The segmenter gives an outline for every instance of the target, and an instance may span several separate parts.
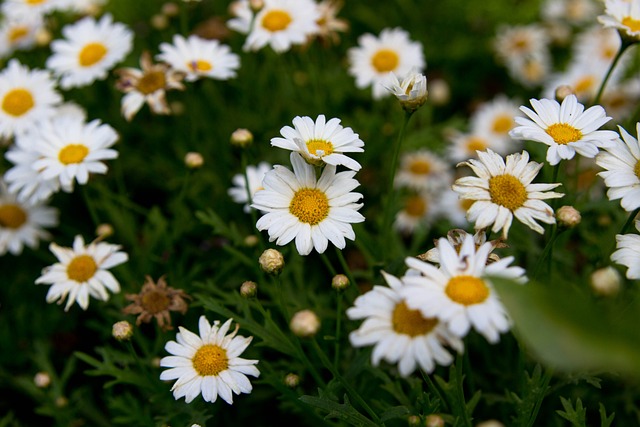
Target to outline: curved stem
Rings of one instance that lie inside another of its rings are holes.
[[[352,286],[356,286],[356,282],[346,261],[343,255],[341,250],[336,247],[336,253],[341,266],[342,267]]]
[[[626,221],[621,230],[619,234],[625,234],[629,227],[633,224],[634,220],[640,212],[640,208],[638,208],[632,212]]]
[[[541,255],[538,259],[533,271],[533,278],[536,279],[539,273],[540,269],[544,262],[546,258],[552,254],[553,245],[555,242],[559,234],[557,224],[553,224],[551,234],[547,242],[546,246],[545,246]],[[550,268],[550,262],[547,267]]]
[[[597,105],[600,101],[606,85],[616,65],[627,48],[633,44],[622,39],[620,47],[609,68],[600,86],[596,96],[592,104],[593,105]]]

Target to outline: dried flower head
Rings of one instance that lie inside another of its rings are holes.
[[[147,323],[151,322],[152,317],[156,319],[160,328],[165,331],[173,329],[169,312],[176,311],[182,314],[187,313],[188,305],[185,299],[191,299],[184,291],[167,286],[164,276],[160,277],[156,284],[148,274],[146,280],[141,290],[138,294],[127,294],[125,298],[133,303],[123,309],[123,313],[138,315],[136,321],[136,325],[140,325],[142,322]]]
[[[347,21],[343,19],[337,18],[337,14],[343,6],[343,0],[323,0],[319,2],[317,6],[320,16],[316,22],[318,26],[318,30],[315,36],[320,40],[323,45],[327,46],[333,44],[338,44],[340,40],[338,32],[345,32],[349,29],[349,25]]]

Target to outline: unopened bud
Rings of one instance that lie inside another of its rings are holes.
[[[99,225],[98,225],[95,231],[96,235],[100,238],[103,239],[108,237],[114,234],[114,229],[112,225],[110,224],[104,223]]]
[[[69,402],[67,398],[63,396],[58,396],[55,400],[55,404],[58,408],[62,408],[68,405]]]
[[[164,3],[161,9],[161,12],[168,17],[172,17],[177,16],[179,12],[179,8],[177,4],[170,2]]]
[[[199,168],[203,165],[204,161],[203,157],[200,153],[196,152],[188,152],[185,156],[184,160],[185,164],[188,168],[195,169]]]
[[[336,274],[332,279],[332,288],[339,291],[346,289],[349,285],[350,284],[349,280],[347,276],[343,274]]]
[[[431,414],[426,417],[425,422],[426,427],[442,427],[446,424],[445,423],[443,419],[440,415],[435,414]]]
[[[581,213],[571,206],[562,206],[557,210],[556,214],[556,218],[559,225],[568,228],[572,228],[578,225],[581,221]]]
[[[257,245],[259,243],[259,239],[258,236],[254,235],[249,235],[245,237],[244,242],[245,246],[249,247],[253,247]]]
[[[253,135],[250,131],[246,129],[241,128],[234,131],[231,136],[231,144],[240,147],[246,147],[253,142]]]
[[[270,274],[279,274],[282,270],[284,266],[284,258],[281,252],[275,249],[268,249],[263,252],[259,258],[259,264],[262,270]]]
[[[435,105],[444,105],[448,103],[450,99],[451,95],[450,88],[448,84],[445,80],[441,79],[430,79],[427,85],[429,96],[430,102]]]
[[[34,377],[34,383],[37,387],[41,388],[45,388],[49,386],[51,382],[51,378],[49,374],[46,372],[42,372],[42,371],[37,373]]]
[[[39,46],[48,46],[52,39],[52,35],[50,31],[46,29],[41,29],[36,32],[35,37],[35,43]]]
[[[160,30],[163,30],[167,28],[169,23],[167,16],[162,14],[155,14],[151,17],[150,21],[151,25],[154,29]]]
[[[407,422],[409,426],[420,426],[421,424],[421,420],[420,416],[416,415],[411,415],[407,418]]]
[[[128,321],[124,320],[115,323],[112,328],[112,335],[116,340],[121,341],[129,340],[133,334],[133,327]]]
[[[320,320],[316,314],[310,310],[306,309],[295,313],[290,322],[290,329],[297,337],[312,337],[317,333],[320,327]]]
[[[491,419],[493,420],[489,420],[481,422],[476,425],[476,427],[505,427],[503,423],[497,420]]]
[[[561,85],[556,88],[555,93],[555,99],[560,103],[568,96],[575,93],[574,89],[571,86],[567,85]]]
[[[257,285],[255,282],[251,281],[247,281],[243,282],[240,289],[240,293],[242,297],[247,298],[251,298],[256,296],[257,292]]]
[[[264,0],[249,0],[250,8],[256,13],[260,11],[264,6]]]
[[[621,281],[621,277],[617,270],[613,266],[609,266],[597,270],[592,273],[590,279],[591,288],[595,294],[602,296],[611,296],[616,294],[619,292]]]
[[[290,373],[285,376],[284,381],[285,385],[290,388],[294,388],[298,386],[300,382],[300,378],[297,374],[291,373]]]

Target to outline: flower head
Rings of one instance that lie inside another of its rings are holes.
[[[395,178],[395,185],[398,187],[407,187],[417,191],[429,191],[436,192],[449,186],[452,180],[450,165],[434,153],[426,149],[420,149],[418,150],[404,153],[400,160],[400,167]]]
[[[172,355],[161,359],[160,366],[170,368],[161,373],[160,380],[177,380],[172,387],[173,394],[176,400],[185,397],[185,401],[190,404],[200,393],[206,402],[216,402],[218,395],[229,404],[233,404],[233,394],[251,393],[252,386],[246,375],[257,377],[261,374],[255,366],[259,361],[244,359],[239,357],[250,344],[252,337],[236,336],[239,326],[232,332],[228,333],[233,319],[229,319],[221,325],[219,321],[210,324],[204,315],[199,318],[199,335],[181,327],[176,335],[176,341],[169,341],[165,346],[165,350]]]
[[[640,2],[633,0],[605,0],[605,14],[598,17],[598,21],[606,28],[610,27],[617,29],[623,39],[633,42],[638,42],[640,39]]]
[[[248,165],[246,171],[246,179],[244,174],[237,174],[232,179],[233,187],[228,189],[228,193],[234,202],[244,204],[244,211],[248,213],[251,208],[249,204],[249,193],[253,199],[256,192],[263,189],[262,183],[265,175],[273,168],[268,162],[262,162],[256,166]]]
[[[616,251],[612,253],[611,260],[616,263],[627,267],[626,277],[629,279],[640,279],[640,235],[636,234],[626,234],[622,235],[616,235]],[[640,232],[640,220],[635,220],[635,228]]]
[[[400,82],[394,72],[390,72],[385,86],[400,102],[403,109],[408,112],[414,112],[426,102],[428,94],[427,87],[427,80],[425,76],[420,73],[412,72],[403,79]]]

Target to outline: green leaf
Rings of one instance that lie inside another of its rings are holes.
[[[319,409],[328,413],[325,418],[329,419],[333,418],[345,421],[354,426],[362,426],[377,427],[378,425],[367,418],[350,405],[347,395],[345,393],[344,398],[344,405],[334,401],[313,396],[305,395],[300,397],[300,400],[309,405]]]
[[[385,422],[392,419],[405,417],[411,413],[408,408],[404,406],[395,406],[397,407],[392,407],[384,411],[381,416],[380,419],[381,422]]]
[[[615,413],[611,413],[610,416],[607,416],[605,407],[601,402],[599,405],[599,412],[601,420],[601,427],[610,427],[613,420],[615,416]]]
[[[538,363],[531,374],[525,372],[522,390],[518,396],[513,392],[509,394],[510,399],[515,404],[516,414],[514,424],[520,426],[530,427],[534,425],[539,411],[540,406],[549,388],[549,383],[551,376],[548,370],[543,377],[541,367]]]
[[[559,415],[567,420],[575,427],[586,427],[586,408],[584,408],[580,399],[577,399],[575,409],[572,405],[570,400],[560,397],[561,401],[564,411],[556,411]]]

